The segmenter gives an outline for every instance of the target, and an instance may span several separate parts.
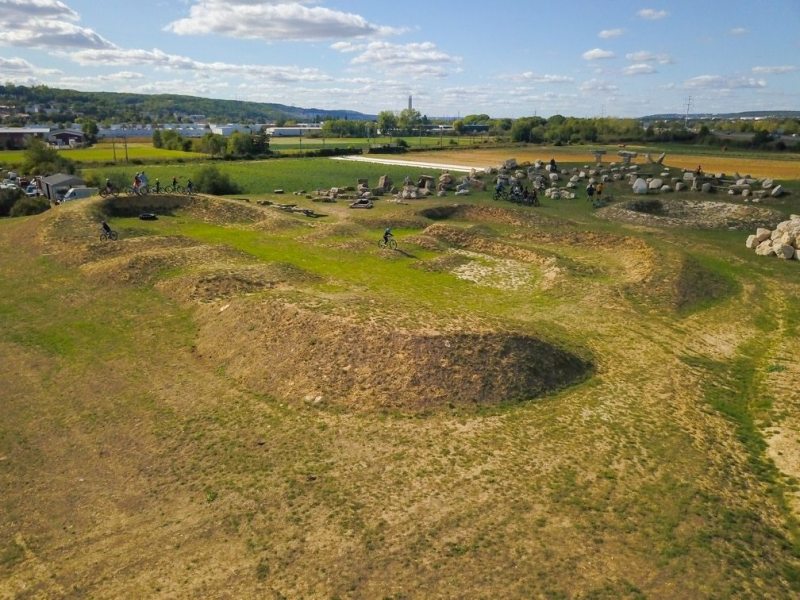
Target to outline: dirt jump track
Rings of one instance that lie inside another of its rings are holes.
[[[249,299],[241,296],[285,286],[301,291],[304,279],[303,273],[255,265],[234,251],[190,241],[185,238],[149,237],[121,240],[117,245],[93,244],[80,253],[81,269],[86,275],[129,283],[149,283],[166,269],[194,267],[198,274],[159,282],[159,287],[196,306],[199,331],[197,353],[215,364],[223,364],[232,375],[250,389],[288,400],[312,398],[357,409],[372,408],[426,409],[453,404],[485,404],[536,397],[583,379],[592,370],[591,363],[543,340],[504,331],[471,330],[442,332],[376,326],[368,321],[322,316],[273,298]],[[74,230],[76,220],[86,221],[86,210],[98,210],[113,216],[130,216],[149,209],[165,213],[178,209],[217,222],[258,223],[276,218],[274,211],[233,201],[203,197],[161,196],[133,199],[111,199],[64,216],[64,231],[83,234]],[[202,289],[214,289],[214,297],[227,299],[224,306],[204,304]],[[48,235],[57,238],[65,234],[54,231]],[[215,275],[213,264],[220,265]]]

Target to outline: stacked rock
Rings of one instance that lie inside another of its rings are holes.
[[[755,235],[751,235],[747,238],[746,247],[755,250],[756,254],[764,256],[774,255],[786,260],[800,260],[800,224],[800,215],[791,215],[789,220],[779,223],[775,229],[771,231],[765,228],[758,228]]]

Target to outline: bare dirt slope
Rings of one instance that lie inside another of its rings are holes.
[[[291,346],[297,328],[269,323],[275,301],[321,305],[319,320],[359,306],[314,273],[256,260],[240,251],[183,237],[143,236],[135,256],[165,249],[166,272],[124,258],[133,246],[107,249],[86,240],[95,223],[83,214],[53,213],[0,226],[0,260],[4,276],[0,301],[3,411],[0,427],[0,598],[92,597],[339,598],[573,597],[578,598],[791,598],[796,594],[797,564],[779,476],[771,472],[750,425],[734,413],[736,401],[759,402],[768,394],[787,417],[774,419],[785,441],[797,438],[789,394],[797,382],[790,349],[797,332],[797,312],[787,298],[796,297],[800,285],[768,270],[754,273],[755,283],[727,289],[702,310],[682,313],[670,290],[680,289],[680,274],[661,287],[657,276],[682,260],[675,246],[599,233],[593,246],[569,246],[570,227],[535,236],[536,227],[456,235],[468,222],[454,220],[422,235],[438,245],[435,252],[417,246],[418,262],[439,261],[466,246],[474,261],[513,260],[532,269],[532,288],[517,291],[453,280],[452,286],[471,285],[473,298],[460,297],[462,315],[408,314],[403,321],[427,319],[444,332],[464,323],[504,321],[518,331],[546,330],[569,345],[586,347],[596,370],[591,378],[538,400],[481,410],[446,407],[427,412],[355,411],[299,394],[267,395],[224,352],[237,350],[225,337],[270,335]],[[549,251],[564,268],[561,284],[542,287],[540,254]],[[123,260],[143,277],[112,277],[124,268],[101,269],[108,260]],[[255,306],[244,323],[259,330],[239,333],[236,311]],[[199,247],[211,257],[205,262],[186,258],[186,250]],[[339,239],[308,239],[308,252]],[[252,352],[252,370],[265,367],[260,351]],[[775,455],[789,457],[794,448],[773,444]],[[326,294],[337,299],[335,310],[325,307]],[[344,337],[364,335],[343,325]],[[394,323],[391,312],[375,322]],[[398,297],[393,310],[407,310]]]

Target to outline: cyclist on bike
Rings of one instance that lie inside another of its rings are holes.
[[[102,221],[101,222],[101,228],[104,234],[110,235],[112,231],[112,230],[108,223],[104,220]]]
[[[383,240],[384,244],[388,244],[390,238],[394,237],[393,236],[391,225],[385,229],[383,236]]]
[[[186,189],[188,194],[191,195],[193,191],[193,184],[190,178],[187,182],[187,184]]]
[[[172,185],[173,191],[178,185],[178,178],[174,176],[173,176],[172,181]]]
[[[108,193],[111,193],[113,188],[113,185],[110,179],[108,177],[105,182],[105,188]]]
[[[161,189],[160,186],[160,182],[158,178],[155,181],[155,191],[156,193],[160,193]]]

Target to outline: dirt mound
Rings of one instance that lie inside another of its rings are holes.
[[[735,293],[737,285],[727,277],[702,264],[692,257],[681,253],[666,254],[662,253],[655,267],[640,281],[627,287],[628,292],[633,296],[653,306],[679,312],[718,301]]]
[[[239,253],[222,246],[217,246],[195,243],[179,243],[171,246],[166,245],[139,251],[124,252],[81,265],[81,270],[90,276],[109,281],[136,284],[153,283],[163,271],[182,268],[193,265],[199,265],[211,261],[221,262],[225,260],[232,262],[242,259]]]
[[[759,227],[773,228],[783,217],[781,212],[769,208],[735,204],[723,202],[668,199],[659,198],[661,208],[656,212],[647,212],[635,209],[635,205],[618,204],[600,209],[595,214],[602,218],[641,225],[659,227],[685,227],[701,229],[713,229],[730,228],[749,230]]]
[[[543,225],[557,223],[564,224],[562,222],[546,217],[534,211],[519,209],[507,208],[500,206],[484,206],[451,204],[428,208],[420,211],[419,215],[431,220],[441,220],[454,219],[493,223],[523,227],[537,227]]]
[[[260,292],[277,288],[296,286],[318,281],[320,278],[293,265],[281,263],[233,266],[222,264],[204,265],[200,271],[187,275],[168,279],[158,283],[156,287],[164,291],[174,298],[184,302],[190,301],[204,303]]]
[[[197,348],[204,358],[224,366],[227,372],[253,390],[293,401],[321,402],[366,409],[380,407],[423,409],[449,404],[485,404],[531,398],[580,380],[591,370],[590,363],[562,349],[530,336],[498,332],[466,332],[451,334],[381,328],[272,301],[256,303],[239,298],[221,307],[217,304],[207,306],[200,315],[201,325]]]
[[[198,219],[210,223],[220,224],[233,223],[253,223],[280,220],[280,216],[274,211],[269,211],[259,206],[240,201],[217,197],[200,195],[191,196],[162,194],[163,195],[127,196],[103,199],[99,204],[99,211],[110,217],[126,217],[137,216],[143,212],[150,212],[163,215],[172,214],[179,209]]]

